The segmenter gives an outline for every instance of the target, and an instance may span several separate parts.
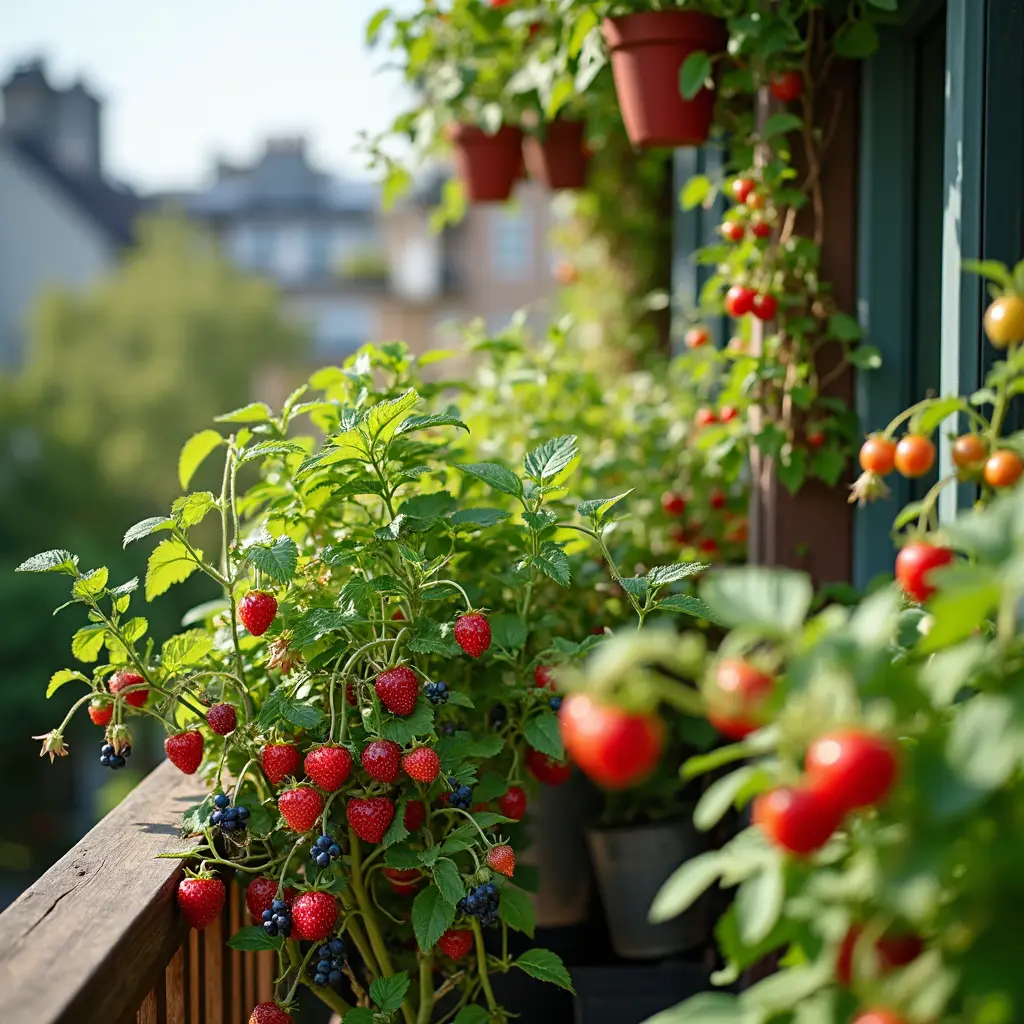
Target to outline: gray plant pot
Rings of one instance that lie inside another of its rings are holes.
[[[698,945],[708,936],[706,904],[702,901],[677,918],[661,924],[649,924],[647,914],[656,894],[669,876],[679,865],[702,851],[704,842],[688,820],[637,826],[590,829],[587,834],[594,870],[603,902],[612,945],[618,955],[627,959],[652,959],[674,955]]]

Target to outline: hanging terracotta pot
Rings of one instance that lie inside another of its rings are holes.
[[[558,119],[546,126],[544,136],[524,135],[523,152],[527,168],[531,177],[542,182],[551,190],[584,188],[586,184],[589,157],[584,138],[585,124],[581,121]]]
[[[503,125],[494,136],[486,134],[481,128],[471,125],[455,125],[449,134],[454,145],[454,160],[456,172],[464,184],[468,199],[472,202],[504,201],[508,199],[519,176],[522,165],[522,133],[521,128]]]
[[[604,20],[603,31],[609,51],[620,109],[628,136],[633,144],[647,148],[703,145],[708,139],[714,108],[715,92],[704,87],[692,100],[683,99],[679,83],[680,70],[690,54],[701,50],[712,56],[723,51],[727,37],[724,22],[706,14],[688,11],[660,11],[634,14]]]

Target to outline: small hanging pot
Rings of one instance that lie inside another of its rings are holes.
[[[470,202],[500,202],[508,199],[519,176],[522,165],[522,131],[518,127],[503,125],[494,135],[489,135],[475,125],[458,124],[451,129],[450,136],[454,146],[455,171],[464,184]]]
[[[585,125],[582,121],[558,119],[545,126],[545,134],[541,137],[525,134],[523,144],[524,158],[531,177],[543,183],[552,190],[584,188],[586,184],[589,160],[589,154],[585,142]]]

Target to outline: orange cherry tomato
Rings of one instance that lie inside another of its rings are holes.
[[[976,434],[966,434],[959,437],[953,442],[951,450],[952,458],[956,466],[965,470],[975,470],[986,460],[987,450],[985,443]]]
[[[866,472],[872,472],[882,477],[892,472],[895,466],[896,445],[891,441],[882,437],[875,436],[867,438],[860,449],[859,458],[860,466]]]
[[[921,435],[907,434],[898,442],[895,452],[895,467],[904,476],[910,478],[920,477],[928,473],[934,465],[935,459],[935,448],[933,443],[928,437]]]
[[[990,486],[998,489],[1013,486],[1020,478],[1024,469],[1024,461],[1014,452],[1005,449],[994,452],[986,461],[984,467],[984,480]]]
[[[1024,299],[1015,295],[1005,295],[993,301],[986,311],[983,322],[985,331],[991,342],[996,348],[1005,348],[1008,344],[1024,341]]]
[[[696,326],[687,331],[685,337],[685,343],[688,348],[693,349],[701,347],[707,344],[710,339],[710,335],[707,329],[702,326]]]

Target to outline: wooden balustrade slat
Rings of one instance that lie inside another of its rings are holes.
[[[145,997],[136,1015],[136,1020],[137,1024],[159,1024],[158,1012],[157,995],[156,990],[151,990]]]
[[[188,980],[189,988],[190,1024],[203,1024],[201,996],[203,984],[201,970],[201,946],[200,937],[197,932],[192,931],[189,936],[189,961]]]
[[[229,1012],[228,1019],[231,1024],[239,1024],[245,1020],[242,989],[243,965],[243,953],[238,950],[231,950],[226,963],[229,973],[226,985],[230,992]],[[229,919],[229,934],[235,934],[243,925],[243,903],[241,886],[237,881],[230,886],[228,915]]]
[[[186,1002],[187,996],[184,947],[179,947],[172,958],[165,971],[165,1002],[166,1024],[186,1024]]]
[[[204,1024],[225,1024],[223,1010],[223,953],[225,939],[222,918],[218,918],[203,931],[203,946],[205,1009]]]
[[[187,849],[190,843],[177,837],[180,812],[203,797],[200,784],[165,762],[150,774],[126,799],[0,916],[0,1020],[5,1024],[107,1024],[133,1014],[159,979],[185,937],[186,927],[177,910],[174,892],[182,870],[178,861],[154,858],[159,853]],[[66,951],[58,977],[49,968],[55,948]]]

